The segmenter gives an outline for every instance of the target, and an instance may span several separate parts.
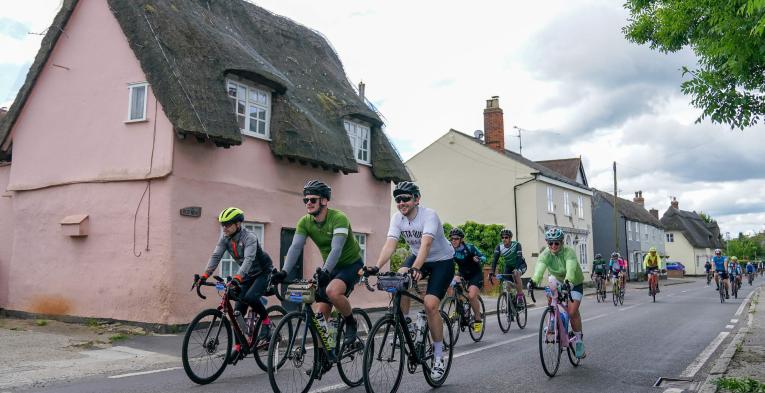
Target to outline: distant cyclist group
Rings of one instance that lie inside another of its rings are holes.
[[[763,262],[757,262],[749,261],[743,266],[739,261],[737,256],[723,256],[721,249],[716,249],[711,261],[705,262],[705,270],[708,286],[714,276],[716,290],[720,292],[721,302],[725,299],[729,299],[732,292],[737,297],[738,290],[741,286],[745,274],[751,286],[758,271],[762,275],[763,266]]]

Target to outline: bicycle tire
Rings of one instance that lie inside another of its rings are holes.
[[[575,350],[569,345],[566,349],[568,358],[570,362],[573,367],[578,367],[580,363],[581,359],[576,357],[575,354]]]
[[[508,296],[506,292],[503,292],[499,297],[497,301],[497,313],[498,321],[500,329],[503,333],[507,333],[510,329],[511,325],[512,306],[508,300]]]
[[[268,353],[268,372],[269,382],[274,393],[288,392],[292,393],[297,392],[303,393],[308,392],[320,369],[319,346],[314,344],[318,342],[318,333],[311,324],[307,323],[305,313],[301,311],[294,311],[286,315],[279,323],[271,338]],[[288,382],[301,380],[306,382],[299,383],[295,388],[288,388],[285,382],[276,380],[285,375]],[[307,334],[311,340],[310,349],[306,349],[307,345],[302,336],[307,324],[308,330]],[[308,363],[305,358],[310,353],[313,357],[309,367],[302,368],[301,366]],[[287,370],[288,366],[298,367],[293,370]],[[303,349],[296,352],[295,346]],[[280,353],[283,347],[284,352]]]
[[[445,367],[444,373],[440,379],[436,380],[431,377],[430,372],[432,365],[435,360],[434,355],[434,350],[429,329],[426,324],[425,341],[425,357],[420,359],[420,361],[423,366],[423,372],[426,382],[432,387],[439,387],[446,381],[451,367],[453,355],[453,346],[446,344],[451,341],[452,332],[451,324],[443,322],[447,320],[447,316],[442,310],[440,313],[442,318],[443,334],[444,336],[442,350],[443,359],[445,363],[444,367]]]
[[[461,330],[462,308],[460,303],[455,296],[446,296],[441,303],[440,311],[445,312],[448,317],[449,323],[453,326],[453,330],[457,332],[454,335],[452,345],[456,345],[459,338],[459,334]]]
[[[618,306],[618,299],[619,293],[618,284],[615,282],[614,282],[612,290],[612,299],[614,306]]]
[[[338,334],[335,353],[339,354],[340,358],[337,365],[338,371],[343,382],[350,387],[360,386],[363,382],[363,357],[364,345],[371,329],[371,321],[367,313],[363,310],[355,307],[352,311],[358,327],[357,332],[358,337],[355,348],[347,349],[344,344],[344,331],[345,323],[343,319],[338,328]],[[350,362],[344,362],[345,359],[350,359]],[[357,362],[360,358],[361,362]]]
[[[369,338],[365,346],[363,358],[363,380],[366,392],[371,393],[392,393],[397,391],[402,379],[404,369],[406,352],[404,347],[406,343],[401,327],[396,325],[395,320],[392,315],[388,314],[378,320],[374,325],[370,331]],[[394,364],[393,363],[398,357],[398,367],[396,373],[396,377],[388,389],[388,385],[380,386],[378,375],[382,375],[383,378],[389,375],[384,372],[373,372],[373,362],[376,358],[382,366]],[[391,349],[389,356],[383,356],[383,351],[387,348]]]
[[[514,311],[515,319],[520,329],[525,329],[527,323],[528,313],[528,309],[525,296],[524,294],[521,298],[521,303],[517,303],[516,305],[511,305]]]
[[[602,284],[600,280],[596,278],[596,300],[599,304],[601,301],[601,294]]]
[[[561,348],[557,323],[552,307],[547,307],[543,313],[540,323],[539,336],[539,348],[540,358],[544,373],[550,377],[554,377],[559,367],[562,350]],[[552,362],[547,364],[546,359]],[[550,337],[553,341],[549,341]]]
[[[255,346],[251,349],[254,358],[257,364],[260,369],[267,372],[268,368],[267,362],[268,350],[268,345],[270,342],[270,336],[269,334],[268,343],[263,347],[259,346],[257,342]],[[266,311],[271,323],[271,326],[275,326],[287,313],[283,307],[279,305],[275,305],[267,308]],[[253,336],[256,340],[260,333],[260,329],[262,328],[262,319],[258,318],[253,330]]]
[[[483,336],[484,336],[486,323],[486,315],[485,306],[483,300],[479,294],[477,299],[479,302],[481,312],[481,316],[482,326],[480,333],[475,333],[471,325],[468,327],[470,336],[474,342],[480,342]],[[471,310],[472,313],[472,307]]]
[[[189,325],[184,335],[182,346],[182,361],[184,370],[189,378],[194,382],[201,385],[208,384],[216,380],[223,372],[228,364],[228,360],[231,355],[231,352],[233,343],[231,326],[229,321],[220,310],[214,309],[206,309],[199,313],[195,317]],[[212,374],[207,376],[201,376],[194,369],[194,363],[202,363],[190,358],[189,353],[189,346],[192,336],[202,338],[202,343],[200,355],[209,358],[209,360],[215,360],[214,364],[220,363],[220,365],[211,367],[201,367],[205,370],[213,370]],[[221,343],[220,336],[221,332],[225,335],[224,352],[222,354],[217,351]],[[208,326],[203,326],[202,320],[209,316],[213,316],[212,320]],[[209,332],[215,331],[215,339],[210,339]]]

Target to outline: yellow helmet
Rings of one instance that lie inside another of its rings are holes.
[[[650,247],[649,252],[657,252],[657,251],[656,247]]]
[[[219,223],[224,224],[229,224],[235,222],[240,222],[244,221],[244,213],[241,209],[234,207],[230,207],[223,210],[219,215],[218,219]]]

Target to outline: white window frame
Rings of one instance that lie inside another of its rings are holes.
[[[587,272],[589,271],[589,267],[587,255],[587,245],[586,241],[578,244],[579,258],[579,262],[583,272]]]
[[[632,241],[632,224],[630,221],[626,221],[627,225],[627,234],[628,240]]]
[[[242,81],[228,78],[226,81],[226,90],[227,98],[232,102],[237,124],[240,122],[240,117],[243,117],[243,128],[240,127],[240,132],[245,135],[263,139],[270,140],[270,122],[272,103],[272,92],[265,88],[249,84]],[[264,119],[256,119],[256,124],[263,122],[263,132],[250,130],[251,124],[250,108],[262,110],[264,114]],[[236,86],[236,96],[232,96],[230,88]],[[239,105],[243,105],[245,113],[239,113]],[[257,100],[251,100],[252,94],[257,94]],[[244,93],[240,94],[241,90]]]
[[[666,242],[671,243],[675,242],[674,241],[674,238],[673,233],[666,233]]]
[[[344,119],[344,127],[347,133],[353,149],[355,160],[359,163],[366,165],[371,165],[371,152],[370,148],[371,142],[371,130],[369,126],[349,119]],[[366,149],[364,146],[364,142],[366,142]]]
[[[563,195],[564,211],[564,215],[569,217],[571,216],[571,212],[570,197],[568,191],[564,191]]]
[[[225,252],[219,265],[220,276],[224,278],[226,277],[235,275],[239,267],[229,253]],[[265,225],[261,223],[244,221],[243,226],[249,230],[255,233],[262,248],[263,248],[264,243]]]
[[[367,237],[367,234],[363,233],[353,232],[354,237],[357,242],[358,243],[361,250],[362,260],[365,264],[366,262]]]
[[[128,88],[129,92],[127,118],[126,123],[139,122],[147,121],[147,112],[148,90],[148,86],[149,86],[147,82],[138,82],[136,83],[129,83]],[[142,115],[140,118],[132,118],[133,110],[133,99],[134,91],[139,88],[144,88],[143,104],[143,108],[140,108]]]
[[[647,224],[643,224],[644,226],[644,237],[645,241],[649,241],[649,228]]]
[[[551,186],[547,186],[547,211],[550,213],[554,213],[554,194],[553,189]]]
[[[584,200],[583,196],[579,195],[577,198],[577,207],[578,217],[581,219],[585,218],[584,217]]]

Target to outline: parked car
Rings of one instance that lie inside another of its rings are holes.
[[[683,271],[684,274],[685,272],[685,267],[682,263],[673,261],[668,261],[666,264],[666,270],[676,270]]]

